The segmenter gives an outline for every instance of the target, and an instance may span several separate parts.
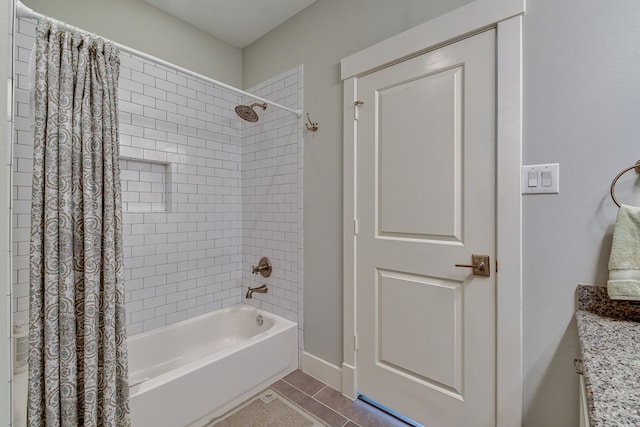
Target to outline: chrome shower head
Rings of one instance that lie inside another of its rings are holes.
[[[261,103],[254,103],[249,106],[245,105],[239,105],[235,107],[235,111],[238,116],[243,119],[250,122],[257,122],[259,118],[257,114],[253,109],[253,107],[258,106],[264,110],[268,107],[266,103],[259,104]]]

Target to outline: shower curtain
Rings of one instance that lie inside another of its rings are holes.
[[[30,311],[28,409],[28,426],[129,426],[128,379],[124,300],[122,224],[119,160],[117,85],[119,70],[118,50],[109,43],[93,35],[67,31],[53,21],[43,19],[38,23],[35,52],[35,89],[34,166],[31,223],[30,269]]]

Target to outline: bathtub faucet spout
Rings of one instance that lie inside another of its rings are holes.
[[[245,296],[246,299],[251,299],[254,292],[262,293],[266,293],[268,292],[268,288],[266,284],[261,285],[261,286],[253,288],[249,287],[247,292]]]

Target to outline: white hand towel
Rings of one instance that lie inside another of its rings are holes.
[[[616,300],[640,300],[640,208],[622,205],[618,212],[614,229],[611,253],[609,263],[609,279],[607,285],[609,297]]]

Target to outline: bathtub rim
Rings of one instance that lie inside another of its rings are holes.
[[[297,323],[283,317],[245,303],[240,302],[223,308],[218,309],[192,317],[175,322],[135,334],[127,336],[127,340],[138,340],[147,337],[157,335],[167,330],[199,321],[201,321],[205,318],[214,316],[233,311],[240,311],[244,310],[249,311],[256,311],[256,314],[260,314],[266,317],[274,318],[274,326],[276,326],[276,320],[282,320],[296,324]]]
[[[242,311],[253,312],[256,316],[260,314],[267,319],[273,320],[271,327],[257,334],[207,355],[204,355],[159,375],[141,380],[129,386],[129,395],[130,399],[168,383],[184,375],[188,374],[251,345],[264,341],[277,334],[290,329],[296,329],[296,348],[297,344],[297,323],[280,316],[244,303],[240,303],[197,316],[137,334],[127,339],[141,339],[159,334],[164,331],[204,320],[209,317],[217,317],[233,311]],[[131,374],[129,370],[129,379],[131,382]]]

